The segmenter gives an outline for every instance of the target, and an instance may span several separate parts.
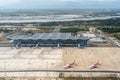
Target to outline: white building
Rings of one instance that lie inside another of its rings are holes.
[[[90,38],[96,38],[96,35],[95,34],[83,33],[82,36],[88,38],[92,39]]]
[[[106,40],[104,40],[100,38],[93,38],[89,40],[91,41],[89,42],[99,43],[103,43],[108,41]]]

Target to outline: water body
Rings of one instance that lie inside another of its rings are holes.
[[[20,19],[16,19],[10,20],[11,19],[7,20],[8,19],[4,20],[0,20],[0,23],[25,23],[38,22],[56,22],[61,21],[59,22],[64,21],[73,21],[86,20],[103,20],[115,18],[120,18],[120,16],[108,16],[106,17],[99,17],[85,18],[74,18],[76,19],[72,18],[50,18],[46,19],[48,18],[42,19],[22,19],[24,20]]]

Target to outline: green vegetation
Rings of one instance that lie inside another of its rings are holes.
[[[115,37],[120,40],[120,34],[114,34],[114,38]]]
[[[60,32],[64,32],[62,33],[67,32],[75,33],[79,31],[88,31],[88,28],[81,28],[77,27],[79,28],[62,28],[61,27]]]
[[[60,15],[75,14],[81,14],[85,15],[89,13],[90,16],[96,16],[105,15],[107,16],[110,15],[108,16],[117,15],[115,14],[120,12],[120,10],[118,9],[112,9],[109,11],[108,11],[105,9],[28,9],[30,10],[26,9],[18,9],[20,10],[12,9],[7,10],[5,9],[6,10],[1,9],[0,12],[0,16],[37,16],[52,15]],[[91,12],[92,10],[92,14]]]
[[[0,29],[0,34],[1,32],[8,33],[12,32],[12,30],[4,29]]]
[[[114,37],[115,37],[120,40],[120,27],[118,26],[102,26],[97,29],[99,29],[109,34]]]
[[[101,28],[102,31],[109,33],[109,34],[114,33],[120,32],[120,27],[110,27],[106,28]]]
[[[36,30],[32,30],[24,31],[23,29],[22,33],[34,34],[35,33],[48,33],[52,32],[54,28],[45,28],[39,29],[39,28]]]
[[[66,32],[77,33],[79,31],[88,31],[88,30],[87,26],[91,26],[91,25],[109,34],[113,34],[111,35],[119,39],[120,39],[120,33],[119,35],[120,31],[120,18],[112,18],[114,19],[99,20],[89,20],[81,21],[83,20],[77,21],[71,21],[55,22],[39,22],[23,23],[0,23],[1,26],[6,25],[16,26],[20,26],[25,27],[25,26],[30,24],[30,25],[38,28],[38,29],[42,27],[43,28],[47,26],[48,29],[40,30],[27,31],[27,33],[31,33],[42,32],[52,32],[53,28],[54,25],[55,26],[61,26],[60,32]],[[3,29],[5,30],[1,29],[0,28],[0,32],[4,32],[8,33],[7,32],[9,33],[11,30]],[[48,28],[52,28],[52,29],[50,29]]]

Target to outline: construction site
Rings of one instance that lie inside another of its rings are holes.
[[[0,77],[14,77],[25,78],[36,77],[36,80],[39,78],[53,78],[70,77],[104,77],[110,75],[112,76],[113,75],[120,78],[120,48],[114,47],[92,47],[88,47],[81,49],[82,48],[72,47],[64,47],[60,48],[54,47],[50,47],[32,48],[26,47],[18,49],[17,49],[13,47],[1,47],[0,50]],[[19,80],[18,78],[17,80]],[[24,80],[23,78],[22,80]],[[47,79],[43,79],[45,80]]]

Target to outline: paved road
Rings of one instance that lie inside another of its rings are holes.
[[[101,31],[101,35],[104,35],[106,39],[106,40],[110,41],[113,45],[115,47],[117,47],[117,43],[116,45],[111,39],[110,40],[108,36],[103,33],[103,31]]]
[[[83,72],[81,73],[87,72],[91,72],[95,73],[93,72],[102,73],[120,73],[120,71],[106,70],[8,70],[4,71],[0,71],[0,73],[5,72]]]

